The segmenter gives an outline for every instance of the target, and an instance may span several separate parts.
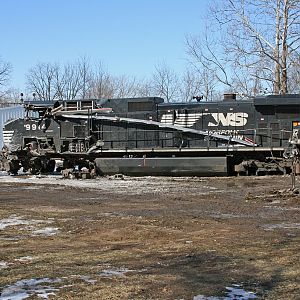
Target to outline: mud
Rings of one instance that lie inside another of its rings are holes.
[[[299,238],[300,226],[299,193],[290,192],[291,179],[287,176],[245,177],[232,178],[168,178],[154,177],[132,178],[101,178],[90,180],[67,180],[57,176],[14,176],[0,176],[0,287],[1,299],[9,299],[15,294],[34,299],[41,297],[52,299],[168,299],[172,300],[213,299],[299,299],[300,289]]]

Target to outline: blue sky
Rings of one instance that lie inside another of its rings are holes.
[[[1,36],[0,57],[13,65],[13,71],[11,85],[21,90],[25,88],[25,77],[28,70],[39,62],[58,62],[62,64],[86,56],[93,62],[102,62],[110,73],[114,75],[125,75],[141,78],[150,76],[156,64],[163,61],[178,73],[182,72],[186,63],[186,56],[185,37],[189,34],[199,34],[204,30],[205,16],[210,0],[84,0],[2,0],[0,24],[1,28]]]

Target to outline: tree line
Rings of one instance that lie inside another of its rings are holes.
[[[206,17],[206,26],[199,35],[188,35],[185,40],[186,48],[187,67],[182,74],[177,74],[164,62],[158,63],[149,77],[142,79],[125,75],[115,75],[108,72],[103,63],[94,64],[86,57],[61,65],[57,63],[49,62],[38,63],[30,69],[26,75],[28,93],[34,93],[38,99],[43,100],[87,98],[113,98],[155,96],[163,97],[167,102],[178,101],[187,102],[192,100],[194,96],[201,96],[206,100],[212,100],[219,99],[221,94],[228,92],[237,94],[241,97],[251,97],[261,94],[272,93],[276,94],[299,93],[300,89],[300,0],[224,0],[212,2]],[[5,90],[12,69],[12,65],[0,59],[0,96],[3,100],[8,95],[13,95],[11,90]]]
[[[177,101],[191,101],[193,96],[201,94],[201,88],[202,84],[200,76],[191,69],[187,69],[182,76],[177,75],[174,71],[163,62],[157,64],[154,71],[149,78],[141,79],[125,75],[113,75],[105,68],[103,63],[92,64],[88,57],[82,57],[73,62],[64,64],[53,63],[49,62],[45,63],[38,63],[30,69],[26,75],[27,94],[33,94],[35,99],[51,101],[56,99],[61,100],[65,100],[91,98],[116,98],[156,96],[164,98],[166,102]],[[7,90],[2,92],[2,99],[15,97],[16,93],[12,93],[12,90]],[[2,87],[7,83],[11,67],[7,71],[6,78],[3,82]]]
[[[156,96],[163,97],[167,102],[172,101],[179,101],[179,99],[185,99],[182,101],[189,101],[195,93],[200,92],[201,83],[196,80],[196,75],[192,75],[189,70],[183,77],[179,76],[163,63],[158,64],[155,68],[155,72],[151,75],[150,79],[139,79],[125,75],[116,76],[109,73],[102,63],[95,64],[91,64],[89,58],[83,57],[72,63],[61,65],[54,63],[39,63],[28,71],[27,78],[27,86],[29,91],[35,93],[39,99],[44,100],[64,99],[66,100],[84,98],[114,98],[137,97]]]

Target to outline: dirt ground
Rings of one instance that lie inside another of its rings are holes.
[[[300,299],[300,261],[299,256],[300,196],[286,191],[292,184],[289,176],[206,178],[173,178],[151,177],[118,179],[114,178],[99,178],[91,180],[63,179],[59,176],[42,177],[26,176],[0,176],[0,299],[36,299],[40,297],[52,299],[167,299],[175,300],[254,299]],[[296,185],[300,187],[300,177]]]

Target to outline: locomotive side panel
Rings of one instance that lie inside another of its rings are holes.
[[[299,122],[300,118],[300,95],[289,95],[281,96],[277,95],[273,95],[262,98],[258,98],[254,99],[254,105],[258,116],[257,119],[257,132],[260,137],[262,141],[261,143],[273,147],[277,146],[282,147],[286,147],[288,143],[289,138],[291,137],[293,122]]]
[[[255,114],[252,102],[241,102],[236,101],[232,102],[211,102],[186,104],[164,105],[159,106],[159,118],[162,123],[177,125],[210,132],[234,137],[242,140],[246,139],[255,143]],[[188,139],[187,144],[191,147],[206,147],[208,142],[204,138]],[[176,138],[176,133],[169,133],[169,139]],[[221,143],[216,142],[216,146],[222,146],[222,141]]]
[[[11,151],[15,151],[19,149],[22,149],[31,142],[46,143],[43,147],[45,150],[47,142],[52,144],[48,146],[52,148],[60,143],[59,130],[59,125],[55,122],[47,123],[49,122],[40,122],[40,120],[32,119],[18,119],[8,122],[4,127],[4,131],[11,132],[12,134],[10,138],[5,141],[5,146]]]

